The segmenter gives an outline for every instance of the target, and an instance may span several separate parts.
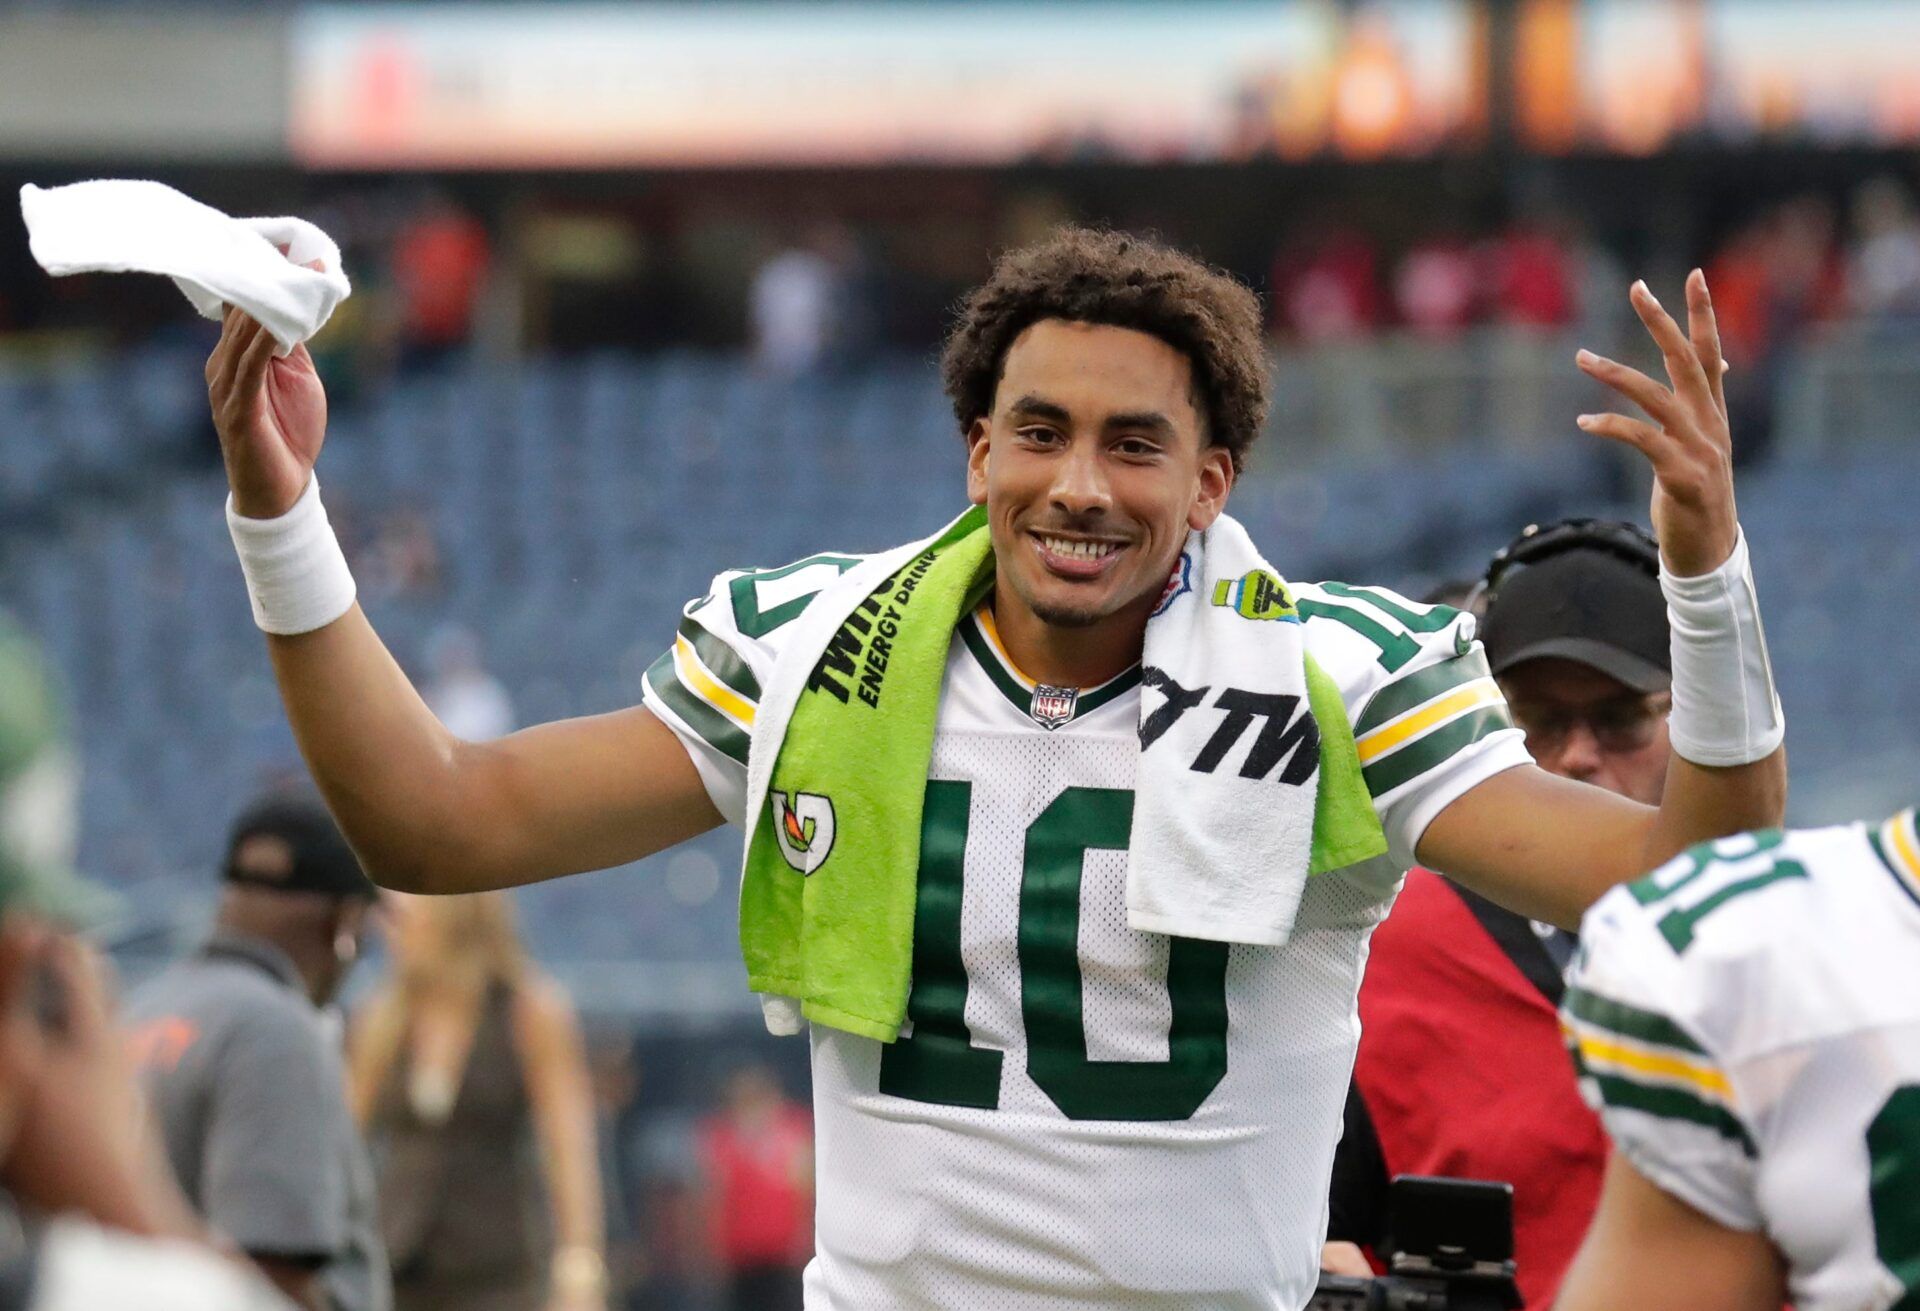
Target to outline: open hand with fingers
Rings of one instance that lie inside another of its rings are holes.
[[[288,511],[304,490],[324,439],[327,411],[324,389],[306,346],[299,343],[284,359],[275,357],[276,340],[258,321],[230,305],[223,316],[221,336],[204,369],[209,397],[237,512],[246,518],[272,519]]]
[[[1662,354],[1668,385],[1663,385],[1638,370],[1582,349],[1576,359],[1581,370],[1625,397],[1645,414],[1645,420],[1618,413],[1580,415],[1577,423],[1583,430],[1632,446],[1645,455],[1653,470],[1652,520],[1667,570],[1679,578],[1711,573],[1733,554],[1739,533],[1734,497],[1729,423],[1723,383],[1725,369],[1714,312],[1704,274],[1696,268],[1686,280],[1687,329],[1684,333],[1641,280],[1630,288],[1629,301]]]

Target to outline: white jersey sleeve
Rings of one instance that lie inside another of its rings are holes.
[[[1300,585],[1294,590],[1309,652],[1341,688],[1353,728],[1365,780],[1382,821],[1393,860],[1403,867],[1414,865],[1417,843],[1432,819],[1459,796],[1494,774],[1531,761],[1475,636],[1475,617],[1451,608],[1415,603],[1386,589],[1328,582]]]
[[[1580,960],[1563,1005],[1563,1026],[1585,1092],[1619,1149],[1653,1183],[1726,1227],[1763,1233],[1788,1262],[1790,1300],[1803,1311],[1909,1306],[1920,1289],[1920,838],[1909,812],[1881,825],[1743,835],[1705,844],[1596,902],[1583,923]]]
[[[807,605],[861,557],[821,553],[775,569],[726,571],[717,576],[708,592],[686,605],[672,646],[645,672],[643,703],[675,733],[686,747],[716,808],[729,823],[742,825],[746,789],[748,748],[760,693],[778,656],[782,636]]]
[[[1600,1115],[1612,1139],[1640,1173],[1666,1191],[1727,1227],[1749,1231],[1763,1226],[1753,1190],[1757,1142],[1743,1115],[1731,1078],[1702,1036],[1703,1005],[1698,974],[1660,931],[1661,916],[1648,910],[1660,890],[1695,871],[1704,853],[1697,850],[1676,859],[1638,883],[1612,890],[1589,911],[1582,924],[1579,959],[1562,1005],[1562,1026],[1585,1098]]]

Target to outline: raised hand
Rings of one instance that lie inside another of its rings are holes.
[[[286,512],[303,492],[324,439],[327,412],[325,392],[306,346],[300,343],[286,358],[274,357],[275,339],[255,319],[230,306],[223,317],[221,336],[205,368],[209,397],[237,513],[249,518],[274,518]]]
[[[1731,442],[1723,382],[1725,368],[1714,314],[1704,274],[1696,268],[1687,280],[1688,331],[1684,334],[1642,281],[1634,283],[1629,294],[1631,305],[1661,351],[1670,386],[1664,386],[1635,369],[1583,350],[1575,357],[1581,370],[1633,402],[1652,422],[1616,413],[1578,416],[1581,429],[1634,447],[1646,457],[1655,473],[1651,517],[1668,571],[1685,578],[1711,572],[1731,556],[1739,535],[1732,476]]]

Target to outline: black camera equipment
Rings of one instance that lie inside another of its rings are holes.
[[[1392,1181],[1389,1199],[1389,1274],[1376,1279],[1361,1279],[1323,1274],[1308,1311],[1512,1311],[1522,1305],[1514,1278],[1511,1188],[1510,1184],[1416,1176],[1398,1176]]]

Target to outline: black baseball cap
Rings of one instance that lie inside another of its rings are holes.
[[[338,897],[372,900],[379,896],[331,816],[319,799],[298,793],[275,792],[256,799],[237,817],[229,836],[222,876],[229,882],[284,891],[318,893]]]
[[[1492,672],[1497,676],[1533,659],[1556,657],[1587,665],[1640,693],[1660,692],[1671,687],[1670,632],[1665,603],[1652,560],[1642,564],[1610,548],[1572,544],[1534,562],[1514,562],[1489,590],[1481,634]]]

